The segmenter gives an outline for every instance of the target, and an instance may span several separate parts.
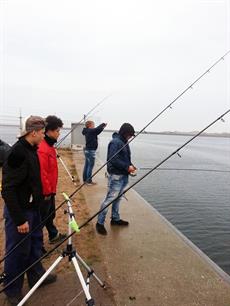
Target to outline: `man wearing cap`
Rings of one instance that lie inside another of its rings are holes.
[[[129,139],[134,136],[135,132],[133,126],[128,123],[124,123],[120,128],[119,132],[112,135],[112,139],[108,146],[107,161],[109,161],[107,165],[107,170],[109,174],[108,181],[108,189],[106,197],[102,204],[100,209],[102,209],[112,201],[119,195],[121,194],[128,183],[128,178],[130,174],[135,172],[136,169],[133,165],[131,161],[131,155],[130,148],[128,142]],[[111,226],[128,226],[128,222],[121,219],[119,213],[119,206],[121,198],[119,198],[112,203]],[[104,224],[107,212],[109,207],[106,207],[98,216],[98,220],[96,226],[97,231],[99,234],[106,235],[107,233]]]
[[[43,198],[42,193],[42,188],[40,176],[40,167],[37,152],[37,147],[44,137],[45,122],[43,118],[36,116],[31,116],[25,121],[25,126],[18,140],[10,150],[3,167],[2,186],[2,196],[5,202],[4,211],[5,225],[6,247],[6,255],[31,231],[40,223],[40,204]],[[5,286],[21,273],[34,262],[41,257],[42,241],[42,229],[38,228],[19,246],[5,259],[4,271],[6,275],[4,282]],[[17,305],[22,298],[22,291],[24,276],[22,276],[5,289],[5,292],[9,305]],[[29,287],[33,287],[40,277],[44,274],[45,270],[40,262],[27,272],[27,276]],[[49,275],[43,284],[47,284],[56,280],[56,275]]]

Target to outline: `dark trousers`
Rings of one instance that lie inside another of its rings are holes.
[[[5,259],[5,263],[4,270],[6,277],[4,281],[4,285],[6,285],[38,259],[41,257],[42,239],[42,230],[43,229],[39,228],[32,233],[30,237],[25,240],[21,245],[14,250],[12,254]],[[5,226],[6,248],[6,254],[28,234],[19,233],[16,226],[13,221],[6,206],[5,206],[4,210]],[[45,271],[40,261],[34,267],[27,271],[27,276],[29,285],[33,286]],[[34,210],[28,210],[24,212],[30,228],[30,231],[34,229],[41,221],[39,212]],[[24,279],[24,274],[5,290],[6,295],[10,296],[14,296],[21,293],[23,285]]]
[[[45,226],[48,232],[49,240],[51,240],[57,236],[58,232],[58,231],[55,225],[54,224],[54,220],[56,215],[55,210],[55,197],[52,195],[50,199],[51,200],[44,200],[41,205],[40,207],[41,217],[43,221],[48,215],[51,215],[44,224],[44,228]]]

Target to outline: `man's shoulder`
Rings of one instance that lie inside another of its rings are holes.
[[[119,146],[123,146],[124,144],[120,138],[119,137],[115,137],[111,139],[113,140],[110,141],[110,144],[119,145]]]
[[[26,158],[26,150],[22,143],[18,141],[18,142],[14,144],[12,148],[10,150],[8,155],[7,162],[10,167],[15,168],[20,167]]]

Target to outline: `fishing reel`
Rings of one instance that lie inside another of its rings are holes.
[[[3,283],[6,276],[6,274],[4,272],[0,274],[0,284],[2,284]]]
[[[135,169],[135,171],[129,173],[130,176],[135,177],[137,174],[137,169]]]

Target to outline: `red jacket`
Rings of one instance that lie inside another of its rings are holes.
[[[56,194],[56,190],[58,177],[58,175],[57,156],[55,148],[51,145],[47,143],[46,139],[45,139],[40,143],[38,151],[38,155],[40,163],[41,178],[43,190],[43,195],[47,196],[48,195],[52,194]]]

